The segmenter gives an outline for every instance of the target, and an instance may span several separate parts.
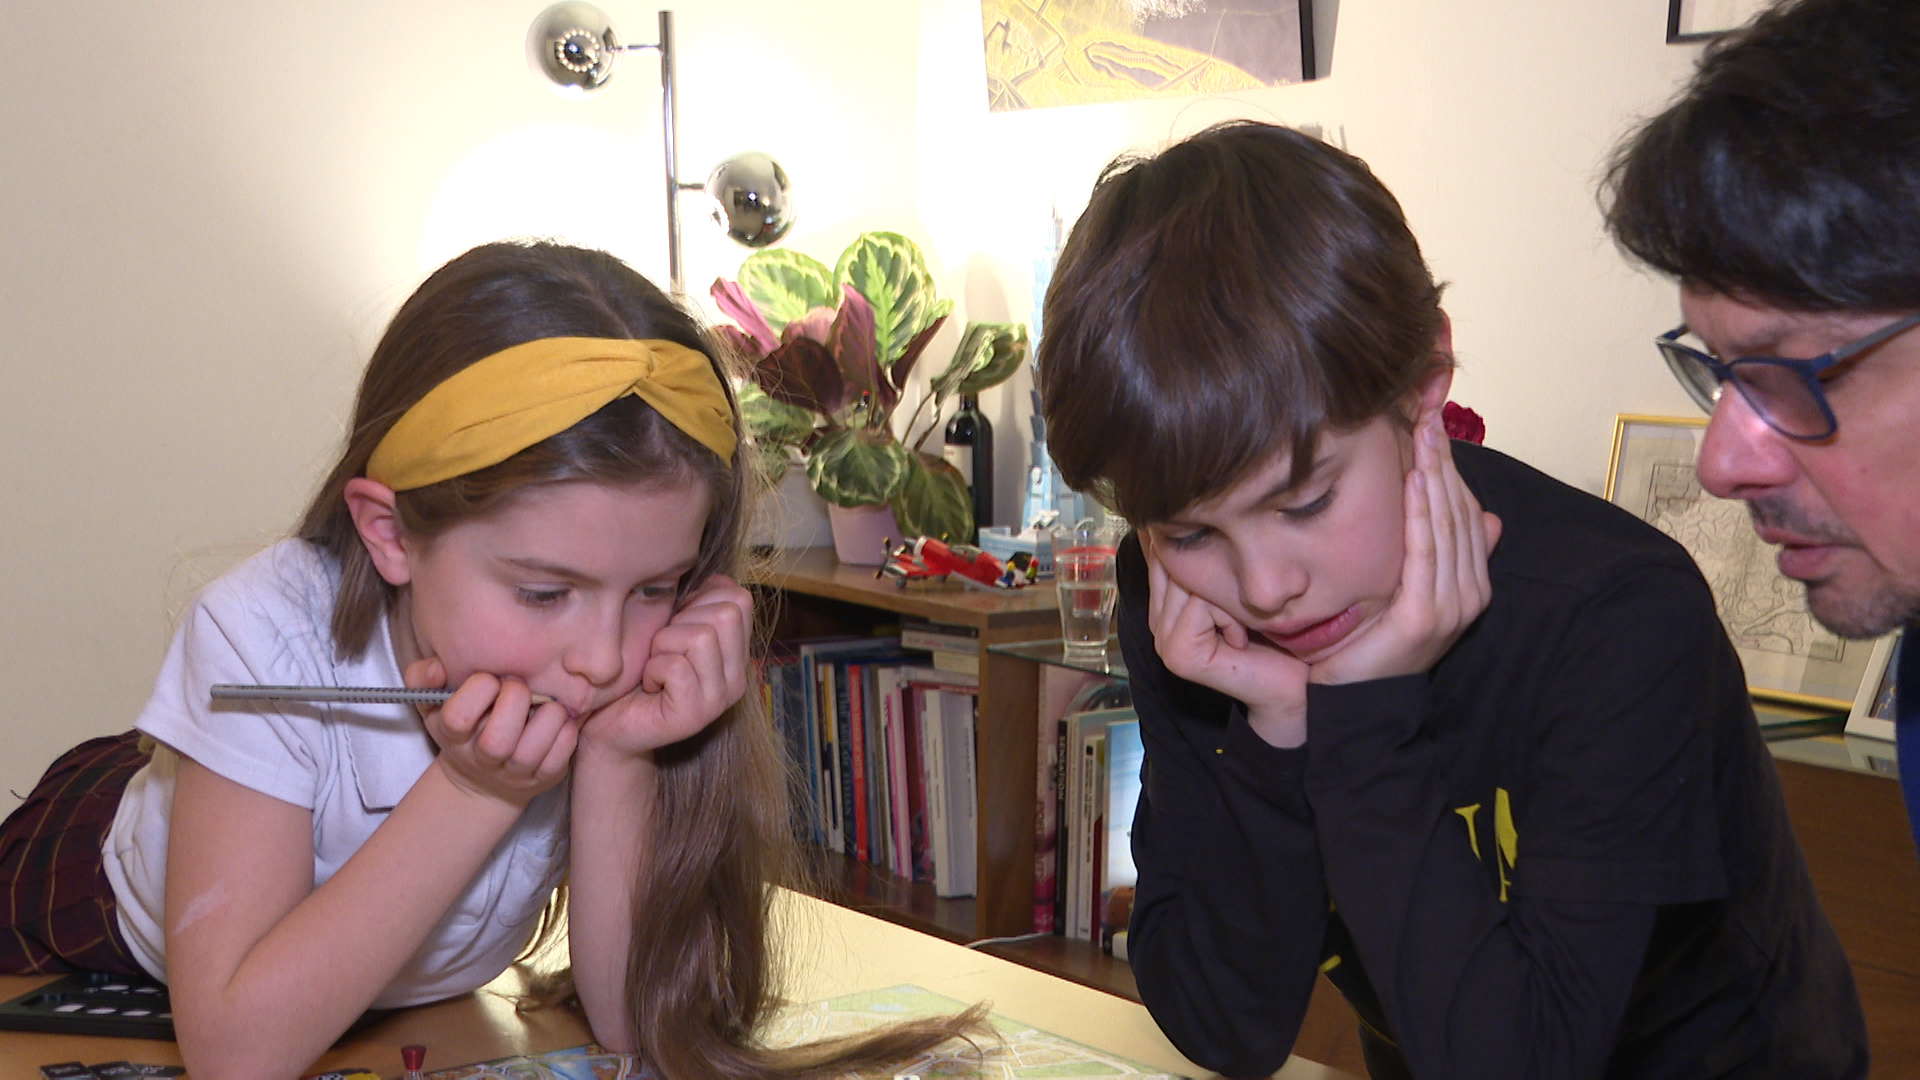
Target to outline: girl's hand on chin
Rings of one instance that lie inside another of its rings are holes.
[[[1500,518],[1483,510],[1456,470],[1437,409],[1421,417],[1414,432],[1414,467],[1406,476],[1404,560],[1400,587],[1384,613],[1330,656],[1312,667],[1311,680],[1318,683],[1345,683],[1420,673],[1431,669],[1488,606],[1492,595],[1487,561],[1502,532]]]
[[[654,638],[639,688],[587,717],[581,738],[592,747],[632,755],[644,754],[691,737],[706,728],[744,695],[750,666],[749,641],[752,622],[752,595],[725,576],[715,575],[693,593]]]
[[[1149,530],[1137,531],[1147,563],[1150,590],[1149,623],[1157,652],[1171,673],[1234,698],[1247,706],[1250,726],[1269,744],[1281,747],[1299,746],[1306,740],[1306,700],[1307,666],[1257,634],[1252,634],[1223,610],[1184,589],[1170,577],[1159,560]]]
[[[565,777],[576,745],[579,726],[564,706],[550,702],[534,708],[528,687],[518,679],[500,679],[484,672],[470,675],[445,703],[424,713],[426,730],[440,749],[438,763],[463,789],[521,807]],[[447,685],[446,667],[435,657],[410,663],[403,677],[407,687],[438,688]]]

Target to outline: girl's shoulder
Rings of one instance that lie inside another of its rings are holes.
[[[194,607],[222,622],[266,620],[267,624],[283,628],[328,625],[339,583],[339,571],[331,559],[315,545],[297,538],[286,538],[254,554],[220,576],[203,591]]]

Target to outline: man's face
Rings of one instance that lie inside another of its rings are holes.
[[[1902,334],[1857,357],[1823,386],[1839,427],[1835,435],[1819,443],[1796,442],[1774,431],[1736,391],[1722,392],[1711,417],[1697,464],[1701,485],[1715,495],[1747,501],[1759,537],[1781,547],[1777,559],[1782,574],[1805,583],[1812,615],[1836,633],[1850,637],[1873,637],[1920,618],[1920,331]],[[1750,303],[1690,285],[1682,288],[1681,305],[1686,323],[1723,362],[1750,356],[1813,358],[1886,326],[1896,314],[1790,311]]]

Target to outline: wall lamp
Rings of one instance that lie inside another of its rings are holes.
[[[669,274],[675,294],[683,293],[679,199],[681,192],[703,190],[712,198],[712,217],[737,243],[756,248],[776,244],[791,228],[795,215],[786,171],[769,155],[750,151],[732,155],[715,166],[704,184],[680,181],[678,173],[676,78],[672,11],[658,11],[658,42],[622,45],[608,16],[596,6],[576,0],[563,0],[546,8],[534,21],[527,37],[528,62],[566,96],[579,97],[598,91],[611,80],[620,54],[632,51],[658,52],[662,94],[662,126]]]

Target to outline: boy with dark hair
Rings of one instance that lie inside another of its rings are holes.
[[[1813,894],[1734,655],[1703,578],[1680,546],[1629,514],[1492,451],[1444,440],[1440,418],[1454,363],[1441,297],[1394,198],[1357,158],[1285,128],[1245,123],[1210,129],[1153,157],[1110,165],[1068,241],[1047,297],[1039,367],[1051,450],[1070,485],[1103,494],[1138,530],[1122,548],[1119,627],[1147,757],[1132,843],[1139,875],[1129,948],[1142,999],[1182,1053],[1230,1076],[1267,1075],[1287,1058],[1319,970],[1353,1003],[1374,1077],[1861,1078],[1867,1071],[1864,1027],[1847,962]]]

